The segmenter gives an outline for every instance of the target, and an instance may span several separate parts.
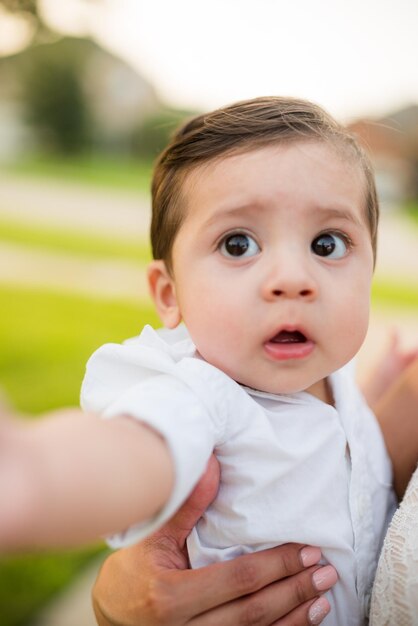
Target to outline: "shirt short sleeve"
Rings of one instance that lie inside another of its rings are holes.
[[[174,488],[168,501],[160,512],[153,518],[137,524],[109,538],[108,543],[115,548],[130,545],[162,526],[178,509],[187,498],[203,473],[217,440],[222,437],[222,424],[217,407],[211,407],[214,399],[210,393],[204,399],[199,388],[201,384],[198,370],[204,367],[201,361],[182,356],[179,352],[167,351],[159,345],[159,338],[152,337],[151,346],[148,336],[146,346],[137,341],[126,345],[108,344],[96,351],[89,361],[81,393],[81,404],[84,410],[99,412],[107,419],[120,415],[129,415],[156,430],[165,440],[172,456],[175,470]]]

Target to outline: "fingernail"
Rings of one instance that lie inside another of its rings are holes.
[[[327,600],[323,596],[314,602],[309,609],[308,613],[308,617],[311,625],[314,626],[320,624],[324,618],[330,611],[330,606]]]
[[[314,585],[318,591],[326,591],[336,583],[338,579],[338,576],[335,569],[330,565],[328,565],[321,568],[314,572],[312,576]]]
[[[308,567],[318,563],[321,558],[321,552],[319,548],[310,546],[306,546],[300,550],[300,556],[302,563],[304,567]]]

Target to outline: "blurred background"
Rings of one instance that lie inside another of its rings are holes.
[[[147,295],[144,269],[150,256],[147,234],[149,219],[149,185],[152,163],[180,119],[243,98],[274,94],[306,97],[321,104],[355,131],[373,157],[382,207],[382,218],[370,333],[359,359],[359,374],[364,377],[388,339],[391,326],[399,328],[404,346],[418,345],[418,79],[416,63],[418,56],[418,4],[405,0],[328,0],[285,3],[280,0],[213,0],[209,2],[189,0],[0,0],[0,372],[3,403],[32,416],[58,406],[76,404],[86,359],[98,345],[137,334],[145,322],[158,323]],[[89,604],[89,588],[105,552],[101,545],[84,550],[0,558],[0,626],[92,626],[94,622]]]

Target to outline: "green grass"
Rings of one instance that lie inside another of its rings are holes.
[[[35,290],[0,287],[0,343],[2,347],[0,354],[0,382],[18,409],[27,412],[35,413],[63,405],[78,404],[78,395],[86,361],[92,351],[103,343],[118,341],[138,333],[147,321],[157,325],[158,321],[151,304],[135,305],[130,303],[116,302],[71,295],[65,295]]]
[[[122,156],[107,157],[93,154],[81,156],[65,158],[61,156],[36,155],[22,159],[9,165],[2,165],[3,170],[27,177],[46,178],[53,178],[68,182],[76,182],[97,187],[112,187],[132,191],[136,190],[149,194],[152,169],[152,161],[136,160]]]
[[[34,414],[60,406],[78,404],[79,389],[88,356],[101,344],[108,341],[118,341],[138,333],[146,322],[158,324],[151,305],[138,305],[119,303],[37,291],[0,287],[0,305],[2,313],[0,317],[0,383],[16,409]],[[95,547],[89,550],[14,557],[1,557],[0,562],[0,626],[30,626],[39,610],[50,597],[70,581],[79,570],[100,548]]]
[[[138,241],[119,238],[112,238],[101,235],[86,234],[77,230],[58,228],[48,228],[34,224],[25,223],[8,219],[0,218],[0,240],[7,242],[26,246],[47,251],[70,254],[75,254],[79,256],[94,258],[115,258],[135,261],[145,264],[151,259],[151,251],[149,242],[144,240]]]
[[[2,626],[32,626],[35,620],[36,615],[46,602],[70,582],[74,575],[78,572],[96,556],[102,553],[105,557],[105,550],[102,546],[85,550],[76,550],[66,553],[53,552],[41,555],[34,554],[15,557],[0,557],[0,622]]]
[[[404,206],[405,211],[415,225],[418,226],[418,200],[414,200],[416,201],[411,201],[407,202]]]

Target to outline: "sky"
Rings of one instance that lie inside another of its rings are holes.
[[[411,0],[279,0],[43,0],[42,5],[48,21],[60,30],[75,34],[88,33],[125,59],[154,84],[160,96],[170,104],[179,107],[205,110],[243,98],[274,94],[305,97],[318,102],[344,122],[359,116],[378,116],[418,100],[418,1]]]

